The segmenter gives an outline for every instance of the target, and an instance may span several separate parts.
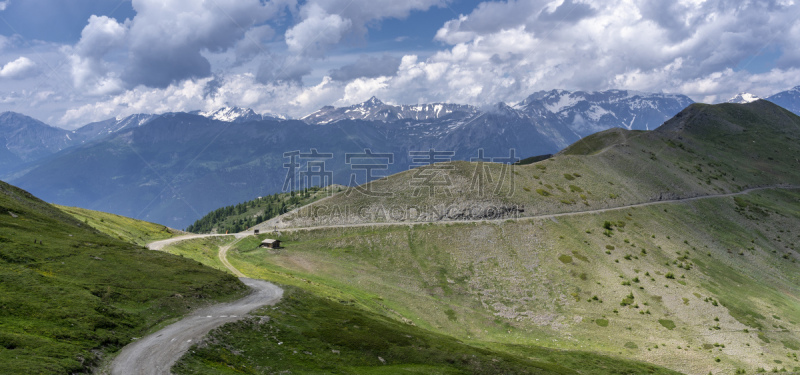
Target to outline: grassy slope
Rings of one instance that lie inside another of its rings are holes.
[[[285,234],[283,251],[259,250],[256,238],[241,241],[228,258],[246,274],[300,287],[334,300],[350,301],[360,308],[495,350],[518,354],[532,344],[562,349],[585,350],[647,361],[689,373],[731,372],[735,369],[789,368],[800,366],[795,358],[800,340],[800,283],[797,250],[800,246],[800,191],[761,191],[738,198],[718,198],[682,204],[670,204],[546,220],[530,220],[489,224],[461,224],[317,230]],[[603,226],[606,221],[614,223],[608,237]],[[631,294],[635,297],[626,307],[620,304]]]
[[[451,169],[434,173],[437,181],[452,180],[451,188],[434,187],[436,194],[431,196],[414,169],[371,183],[373,191],[391,192],[392,196],[378,198],[355,193],[348,196],[341,194],[270,222],[263,226],[311,226],[348,223],[392,221],[428,221],[457,216],[466,209],[478,214],[490,207],[524,207],[523,216],[611,207],[650,201],[739,191],[747,187],[783,183],[800,184],[800,118],[768,102],[759,101],[746,105],[692,105],[657,130],[648,132],[613,129],[587,137],[546,161],[514,167],[513,172],[498,164],[489,163],[482,166],[484,176],[492,175],[491,183],[485,176],[483,191],[475,178],[481,168],[477,163],[457,162],[448,165]]]
[[[231,244],[235,239],[224,236],[218,237],[211,237],[194,239],[177,242],[164,247],[163,251],[176,255],[197,261],[205,265],[219,270],[224,272],[231,273],[221,262],[218,257],[219,247]]]
[[[192,349],[192,355],[184,357],[172,370],[178,374],[221,374],[268,373],[415,374],[578,374],[636,373],[669,374],[673,372],[652,365],[612,359],[588,353],[565,353],[557,350],[525,348],[515,355],[476,347],[461,342],[454,338],[434,333],[360,309],[349,304],[318,297],[297,288],[288,288],[281,303],[274,307],[263,309],[252,318],[226,326],[212,333],[205,343]]]
[[[197,262],[146,249],[105,235],[23,191],[0,181],[0,314],[0,360],[4,373],[72,373],[87,370],[105,353],[112,352],[139,336],[158,323],[183,314],[189,309],[212,302],[232,298],[244,292],[245,287],[233,277],[203,266]]]
[[[76,207],[70,207],[55,205],[54,206],[72,216],[79,221],[92,227],[103,233],[126,242],[134,243],[143,246],[150,242],[170,238],[184,233],[170,228],[163,225],[137,220],[113,214],[85,209]]]

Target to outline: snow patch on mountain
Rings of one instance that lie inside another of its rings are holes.
[[[214,120],[225,122],[238,122],[238,123],[251,121],[272,120],[286,120],[285,116],[273,114],[259,114],[250,108],[230,107],[223,107],[214,111],[203,112],[203,111],[195,112],[199,115]]]
[[[733,97],[728,100],[727,103],[745,104],[748,103],[756,101],[762,99],[757,96],[746,92],[742,92],[744,93],[740,93]]]
[[[405,120],[425,121],[443,119],[453,116],[460,118],[470,117],[480,112],[477,108],[467,105],[443,103],[405,105],[396,105],[386,104],[376,97],[372,97],[367,101],[350,106],[337,108],[332,106],[326,106],[315,112],[301,118],[301,120],[310,124],[323,125],[345,120],[379,121],[384,122],[394,122]]]

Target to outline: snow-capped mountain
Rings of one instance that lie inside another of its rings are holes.
[[[507,131],[516,133],[523,137],[543,137],[556,146],[562,148],[587,135],[613,127],[620,127],[632,130],[652,130],[693,102],[688,96],[616,90],[597,92],[572,92],[564,90],[552,90],[534,93],[524,100],[514,105],[501,103],[484,110],[469,105],[445,104],[389,105],[374,97],[365,102],[346,107],[327,106],[303,118],[304,122],[317,125],[331,124],[344,120],[378,121],[388,123],[397,123],[399,127],[408,128],[412,135],[443,137],[460,132],[473,133],[478,125],[484,131],[501,133]]]
[[[584,136],[613,127],[619,127],[631,130],[652,130],[693,102],[690,98],[682,95],[655,93],[645,93],[623,90],[612,90],[595,92],[553,90],[536,92],[513,107],[533,118],[541,118],[553,113],[562,122],[576,133]]]
[[[217,121],[241,123],[253,121],[272,120],[284,120],[287,118],[276,115],[264,115],[256,113],[255,111],[249,108],[231,107],[223,107],[214,111],[202,112],[193,112],[200,115]]]
[[[340,107],[326,106],[317,111],[302,118],[306,123],[322,125],[344,120],[358,120],[391,122],[403,120],[411,120],[420,121],[440,119],[448,117],[454,117],[465,118],[480,113],[477,108],[467,105],[443,103],[408,105],[392,105],[384,103],[375,97],[373,97],[367,101],[347,107]]]
[[[741,104],[745,104],[751,102],[762,99],[757,96],[746,92],[742,92],[733,97],[726,101],[728,103]]]
[[[800,86],[797,86],[789,90],[778,93],[765,99],[784,108],[800,116]]]

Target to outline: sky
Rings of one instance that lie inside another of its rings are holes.
[[[800,85],[800,5],[793,0],[670,0],[529,0],[523,1],[413,0],[0,0],[0,111],[16,111],[69,130],[90,122],[133,114],[199,110],[208,112],[224,106],[250,107],[258,112],[299,118],[327,105],[346,106],[377,96],[385,102],[399,104],[447,102],[487,106],[498,102],[515,103],[538,91],[556,89],[593,91],[615,89],[684,94],[699,102],[718,103],[744,91],[763,97]]]

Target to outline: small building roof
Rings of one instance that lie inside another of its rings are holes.
[[[272,239],[266,239],[262,241],[262,244],[271,244],[277,242],[278,242],[278,240]]]

